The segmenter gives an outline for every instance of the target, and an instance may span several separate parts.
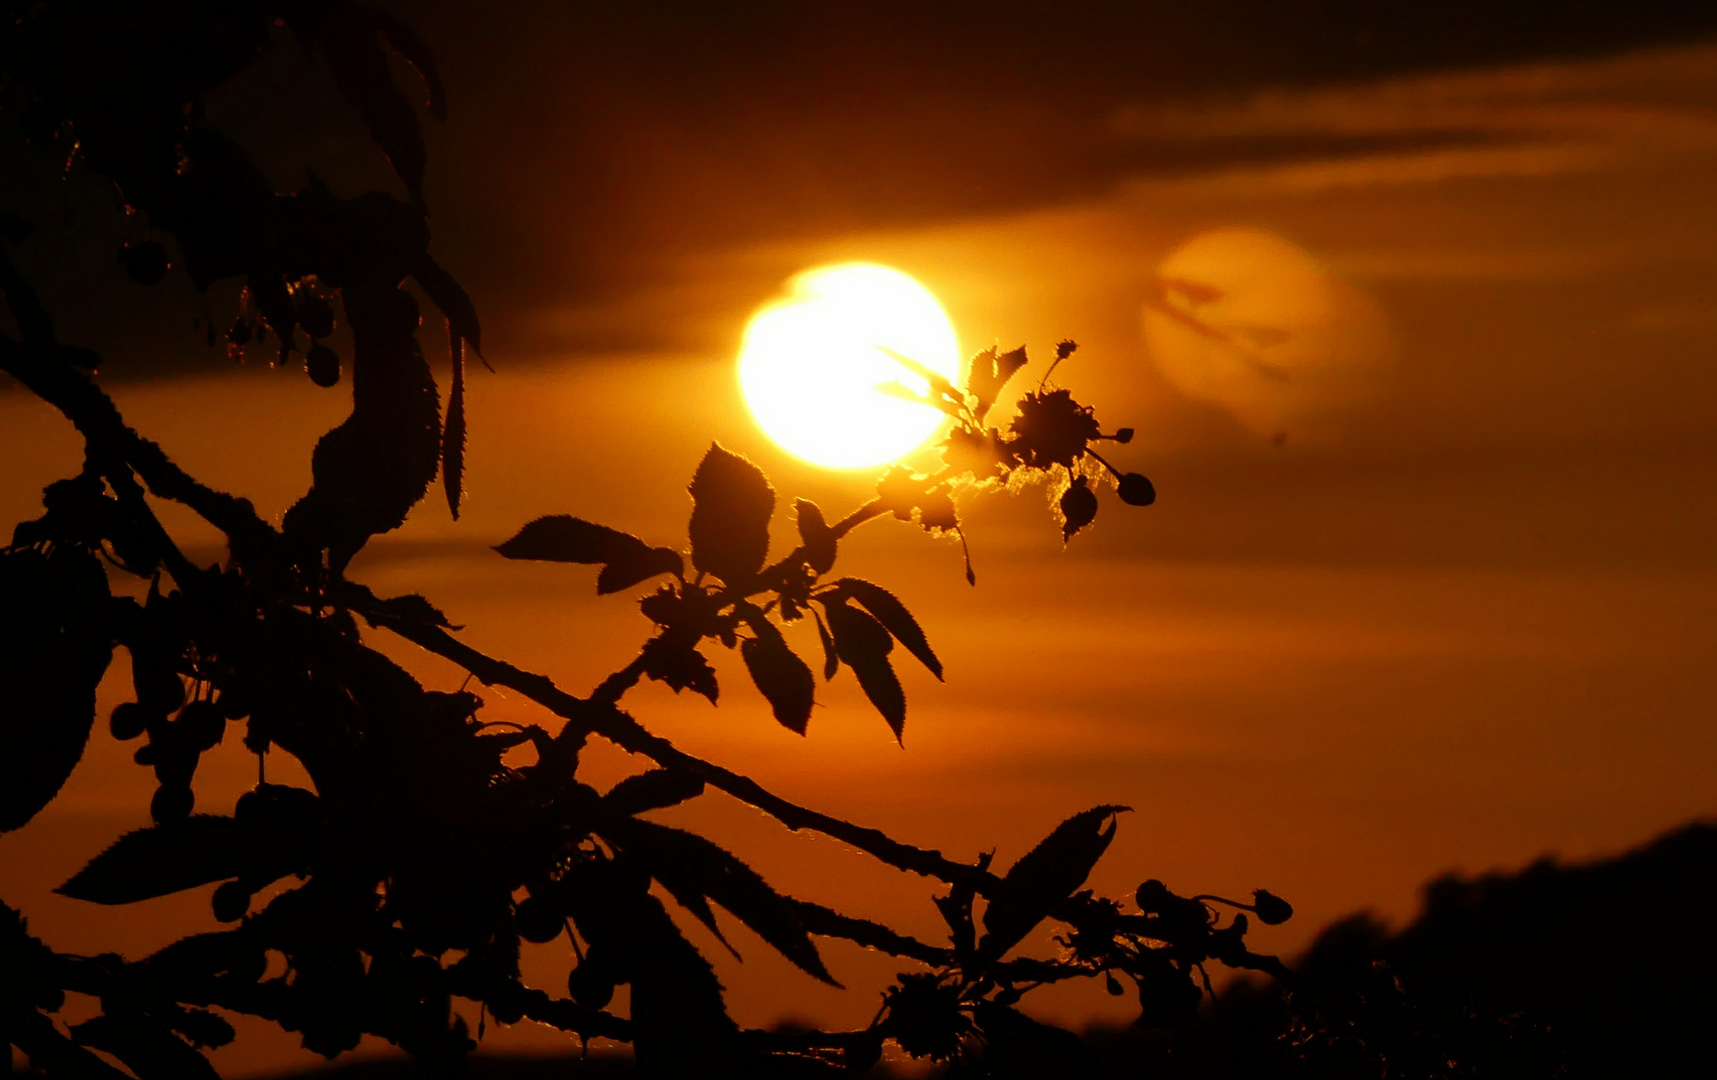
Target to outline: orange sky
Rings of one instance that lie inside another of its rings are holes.
[[[963,858],[994,846],[1005,865],[1068,813],[1102,801],[1134,806],[1095,882],[1118,893],[1153,875],[1177,888],[1233,894],[1264,885],[1294,901],[1300,915],[1260,942],[1290,953],[1326,920],[1362,906],[1404,918],[1428,875],[1615,851],[1717,807],[1712,793],[1717,500],[1717,48],[1704,48],[1124,111],[1111,116],[1117,134],[1490,131],[1491,141],[1142,178],[1028,210],[660,252],[646,281],[602,300],[527,307],[471,383],[470,509],[457,525],[434,498],[354,563],[353,575],[384,593],[424,590],[481,646],[582,690],[629,657],[648,625],[622,598],[596,598],[586,569],[504,562],[486,549],[539,513],[575,513],[669,544],[681,539],[690,471],[712,437],[754,456],[782,492],[845,508],[866,498],[865,479],[797,465],[767,444],[738,401],[732,354],[745,318],[790,273],[821,262],[864,257],[906,269],[943,298],[966,350],[1027,342],[1041,358],[1064,335],[1083,345],[1057,376],[1106,420],[1141,433],[1119,456],[1157,481],[1159,504],[1131,512],[1107,496],[1095,529],[1063,551],[1037,491],[967,509],[979,587],[963,584],[958,548],[885,520],[844,545],[841,570],[889,585],[916,611],[949,670],[946,685],[902,664],[910,703],[904,750],[845,677],[828,688],[805,740],[776,726],[731,657],[721,657],[722,709],[648,685],[627,700],[637,716],[695,752],[753,773],[779,792]],[[1198,232],[1237,224],[1287,236],[1384,313],[1399,353],[1369,401],[1276,448],[1215,405],[1187,400],[1159,375],[1140,332],[1140,309],[1163,254]],[[296,373],[216,368],[191,378],[110,386],[126,415],[195,474],[279,514],[308,482],[308,448],[346,406]],[[0,893],[62,949],[142,948],[211,921],[203,894],[94,913],[46,891],[145,813],[151,780],[102,732],[59,801],[23,832],[0,837]],[[934,933],[927,889],[713,796],[673,815],[732,843],[783,889]],[[739,931],[746,964],[723,967],[741,1021],[762,1024],[786,1014],[863,1024],[891,965],[831,946],[830,967],[854,989],[844,995],[798,976]],[[41,484],[76,470],[78,445],[45,406],[0,393],[0,523],[30,516]],[[199,807],[220,810],[244,788],[254,764],[230,747],[198,776]],[[241,1074],[289,1061],[290,1037],[265,1035],[216,1057]],[[1102,993],[1044,998],[1043,1012],[1069,1020],[1114,1008]],[[662,328],[647,349],[573,352],[560,341],[623,340],[636,324]],[[459,673],[398,649],[425,679],[450,688]],[[488,693],[497,715],[542,718],[527,703]],[[515,1030],[495,1044],[546,1046],[545,1034]],[[615,753],[592,764],[605,777],[636,765]],[[117,663],[102,705],[119,700]]]

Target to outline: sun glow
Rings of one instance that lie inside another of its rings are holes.
[[[944,417],[936,409],[900,396],[927,394],[927,382],[889,354],[900,354],[957,383],[960,373],[959,352],[952,325],[934,296],[910,276],[880,264],[854,262],[814,268],[791,279],[785,296],[757,311],[748,325],[741,348],[739,374],[745,400],[762,429],[786,450],[813,463],[838,468],[870,467],[908,454],[935,434]]]

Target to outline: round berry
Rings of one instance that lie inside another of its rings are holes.
[[[143,734],[147,727],[150,715],[144,707],[135,702],[125,702],[116,706],[110,715],[110,732],[117,741],[129,741]]]
[[[316,344],[306,353],[305,368],[312,381],[317,385],[325,388],[334,386],[339,382],[341,369],[339,357],[333,350],[324,345]]]
[[[151,818],[158,823],[166,823],[181,820],[189,816],[194,806],[194,794],[188,785],[182,786],[164,785],[158,788],[151,802]]]
[[[130,277],[139,284],[147,286],[155,284],[162,280],[171,266],[165,248],[157,242],[147,240],[139,242],[126,242],[119,248],[118,259]]]

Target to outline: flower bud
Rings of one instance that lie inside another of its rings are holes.
[[[1261,922],[1267,925],[1280,925],[1292,917],[1293,909],[1288,902],[1264,889],[1254,890],[1254,911]]]

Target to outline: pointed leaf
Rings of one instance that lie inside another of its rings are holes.
[[[657,768],[625,778],[615,785],[603,798],[603,807],[612,812],[625,815],[634,815],[650,810],[676,805],[701,795],[705,789],[704,781],[690,773],[675,769]]]
[[[977,354],[971,360],[967,380],[967,390],[976,400],[975,416],[981,424],[1007,383],[1019,369],[1028,362],[1024,346],[1000,355],[993,347]]]
[[[234,818],[195,814],[185,819],[127,833],[56,890],[60,895],[106,905],[132,903],[239,876],[244,866],[243,847],[248,830]]]
[[[653,876],[677,899],[684,897],[711,900],[723,907],[798,967],[822,981],[836,985],[799,918],[795,903],[775,891],[750,867],[719,846],[698,835],[634,818],[627,820],[609,836],[626,852],[638,855]],[[687,908],[695,911],[696,901]]]
[[[365,14],[388,45],[415,69],[424,83],[427,99],[426,105],[432,116],[441,121],[446,120],[446,101],[444,89],[432,56],[426,45],[413,28],[383,11],[366,7]]]
[[[780,632],[765,616],[760,615],[749,623],[756,636],[743,642],[740,651],[753,681],[769,702],[774,716],[782,725],[799,735],[805,734],[814,702],[815,680],[811,670],[791,649]]]
[[[457,280],[426,253],[419,258],[412,269],[412,275],[430,299],[447,319],[451,336],[469,343],[473,351],[481,357],[481,331],[479,319],[473,301]]]
[[[626,547],[604,566],[597,579],[597,594],[606,595],[628,588],[650,578],[664,574],[683,575],[684,567],[683,558],[679,552],[668,548],[643,546],[641,542],[637,547]]]
[[[351,605],[351,609],[368,618],[374,615],[428,624],[447,629],[457,629],[437,607],[421,595],[409,594],[398,597]]]
[[[880,622],[864,611],[849,605],[837,597],[825,602],[825,610],[840,660],[852,668],[865,694],[884,717],[898,740],[902,740],[906,706],[904,693],[887,657],[893,646],[893,638]]]
[[[839,659],[836,644],[822,618],[813,611],[813,615],[815,620],[824,654],[824,669],[823,674],[826,682],[832,679],[839,669]]]
[[[700,464],[689,489],[695,503],[689,526],[694,568],[714,574],[730,585],[754,576],[763,566],[769,546],[768,525],[775,505],[775,493],[762,472],[754,464],[714,443]]]
[[[506,558],[568,562],[605,565],[597,580],[598,594],[612,593],[664,573],[683,573],[683,561],[679,553],[671,549],[649,546],[635,536],[566,515],[554,515],[540,518],[526,525],[518,534],[494,549]]]
[[[919,624],[902,603],[894,595],[878,585],[856,578],[841,578],[834,583],[835,587],[860,604],[939,679],[943,678],[943,667],[931,648]]]
[[[1060,903],[1080,887],[1111,842],[1116,828],[1115,815],[1130,808],[1103,804],[1069,818],[1009,869],[1003,880],[1003,890],[991,898],[982,918],[987,933],[980,945],[980,951],[995,959],[1017,944]]]
[[[83,754],[94,721],[96,688],[111,658],[113,644],[101,626],[101,610],[109,596],[105,573],[90,551],[68,544],[56,546],[51,555],[31,549],[0,553],[0,694],[6,701],[0,708],[0,832],[16,829],[28,822],[58,793]]]
[[[162,1025],[139,1014],[130,1012],[114,1015],[100,1015],[71,1028],[70,1032],[78,1043],[108,1052],[121,1061],[141,1080],[221,1080],[207,1058]]]
[[[687,687],[706,697],[713,704],[717,702],[719,691],[716,674],[704,656],[689,643],[677,637],[664,634],[648,641],[641,652],[645,663],[644,672],[648,677],[665,683],[677,693]]]
[[[838,540],[833,530],[827,523],[820,507],[812,501],[801,498],[794,501],[796,520],[806,563],[818,574],[827,573],[835,562]]]
[[[311,32],[314,44],[324,57],[342,95],[357,110],[371,137],[386,156],[416,203],[421,204],[425,161],[423,134],[412,105],[393,81],[386,54],[377,40],[377,29],[356,5],[330,5]]]
[[[552,515],[539,518],[525,525],[515,536],[494,549],[506,558],[594,564],[608,563],[628,549],[648,549],[643,541],[629,534],[567,515]]]
[[[989,1075],[997,1080],[1036,1080],[1043,1077],[1054,1077],[1058,1080],[1098,1080],[1111,1074],[1102,1062],[1075,1032],[1036,1020],[1011,1007],[993,1002],[980,1002],[974,1010],[974,1018],[984,1037],[984,1060]]]
[[[464,404],[464,370],[462,342],[456,334],[450,334],[451,383],[442,437],[442,471],[445,493],[452,518],[458,520],[461,503],[466,435]]]

